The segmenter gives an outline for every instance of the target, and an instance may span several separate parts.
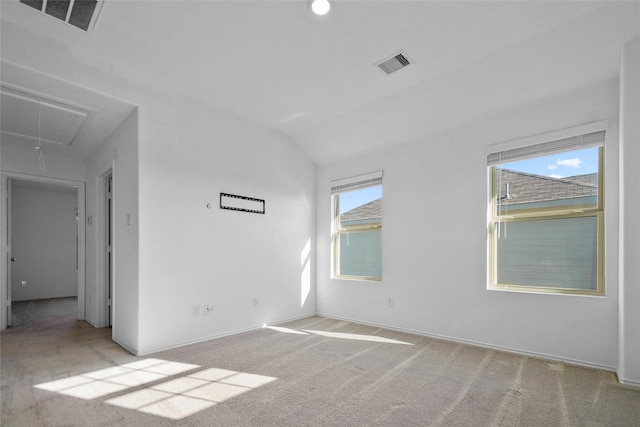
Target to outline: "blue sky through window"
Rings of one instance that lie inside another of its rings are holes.
[[[377,186],[340,193],[339,205],[340,209],[339,215],[348,211],[382,197],[382,185]]]
[[[549,177],[558,178],[562,178],[579,175],[589,174],[598,172],[598,147],[591,148],[560,153],[501,164],[502,168]]]

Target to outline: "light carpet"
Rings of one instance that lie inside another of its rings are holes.
[[[640,426],[640,389],[619,385],[613,373],[320,317],[313,317],[158,353],[147,357],[134,357],[110,340],[111,329],[96,329],[82,321],[56,318],[52,321],[15,327],[1,334],[2,426],[546,426]]]

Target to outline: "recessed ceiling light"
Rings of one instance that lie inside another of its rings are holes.
[[[311,9],[315,15],[323,16],[330,12],[331,6],[329,0],[313,0],[311,3]]]

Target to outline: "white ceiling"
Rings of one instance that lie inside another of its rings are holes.
[[[45,74],[4,61],[4,56],[0,71],[2,83],[0,90],[0,118],[1,142],[3,146],[14,146],[31,149],[41,145],[45,154],[53,154],[73,158],[84,159],[112,134],[129,114],[135,109],[134,105]]]
[[[193,97],[291,136],[318,165],[334,161],[485,118],[524,104],[618,76],[622,43],[640,35],[640,2],[556,1],[499,1],[335,1],[330,15],[318,18],[310,13],[307,1],[105,1],[93,31],[86,34],[12,0],[0,2],[3,60],[64,78],[70,62],[86,73],[153,88],[170,88],[178,94]],[[373,65],[402,49],[416,62],[389,77]],[[73,77],[84,82],[92,76]]]
[[[0,128],[2,132],[9,135],[20,136],[38,143],[70,145],[76,141],[80,131],[90,117],[92,112],[82,107],[59,101],[20,89],[17,90],[3,84],[0,88],[0,104],[2,112],[0,119]]]

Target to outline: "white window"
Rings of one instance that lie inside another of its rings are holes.
[[[603,189],[603,156],[604,130],[572,137],[490,154],[487,159],[490,170],[492,211],[490,225],[490,288],[542,292],[599,295],[604,295],[603,264],[604,230]]]
[[[382,279],[381,237],[382,227],[382,171],[369,174],[340,180],[332,182],[332,210],[333,214],[332,223],[332,277],[337,278],[367,280],[374,280],[378,281]]]

